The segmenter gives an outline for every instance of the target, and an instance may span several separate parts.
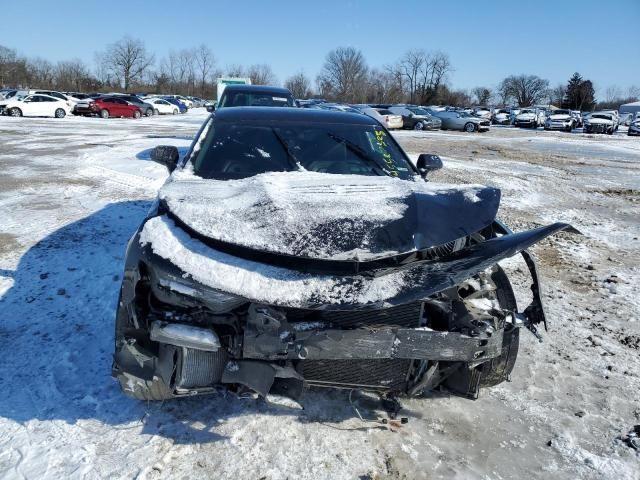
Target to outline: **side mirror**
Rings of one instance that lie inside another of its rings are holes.
[[[431,172],[442,168],[443,164],[441,159],[438,155],[428,154],[421,154],[418,158],[416,166],[422,177],[425,178]]]
[[[211,104],[206,107],[206,110],[211,113],[215,111],[215,104]]]
[[[177,166],[179,159],[179,152],[175,146],[157,146],[152,150],[151,155],[151,159],[156,162],[166,166],[169,172],[172,172]]]

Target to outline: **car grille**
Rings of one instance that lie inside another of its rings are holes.
[[[384,391],[402,391],[406,389],[406,381],[412,360],[400,359],[386,359],[384,360],[309,360],[301,362],[302,366],[302,374],[305,380],[309,385],[339,388],[365,388]]]
[[[356,359],[354,360],[311,360],[301,361],[299,366],[306,382],[312,386],[342,388],[364,388],[382,391],[404,391],[412,360],[402,359],[384,359],[380,360]],[[291,309],[287,311],[288,322],[305,321],[318,321],[328,323],[334,328],[350,329],[361,327],[382,327],[389,326],[415,328],[419,326],[422,313],[422,303],[418,302],[377,310],[358,310],[325,312]]]
[[[302,321],[306,322],[313,321],[321,322],[331,324],[333,328],[350,329],[362,327],[382,327],[387,326],[418,327],[422,309],[422,302],[416,302],[384,309],[372,310],[361,310],[331,311],[325,312],[314,310],[290,309],[286,310],[287,319],[291,323]]]

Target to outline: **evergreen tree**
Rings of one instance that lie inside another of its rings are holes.
[[[590,110],[595,103],[595,91],[592,82],[589,80],[584,80],[580,74],[575,72],[569,80],[567,86],[565,99],[563,103],[563,107],[575,110]]]

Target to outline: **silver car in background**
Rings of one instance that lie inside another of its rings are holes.
[[[488,131],[490,127],[490,121],[486,119],[475,117],[467,112],[429,110],[430,114],[435,116],[440,119],[442,123],[441,128],[444,130],[458,130],[470,133],[475,132]]]
[[[362,107],[358,106],[357,109],[361,112],[377,120],[384,126],[389,130],[396,129],[403,129],[403,120],[402,115],[395,114],[389,110],[380,108],[376,108],[365,106]]]

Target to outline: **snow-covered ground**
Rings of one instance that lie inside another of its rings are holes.
[[[185,115],[128,120],[87,118],[35,119],[0,117],[0,215],[0,352],[0,478],[245,478],[286,479],[541,478],[640,479],[640,454],[623,440],[640,420],[640,209],[640,139],[628,137],[494,128],[488,133],[470,135],[451,132],[397,132],[396,137],[413,156],[423,152],[442,154],[446,167],[432,177],[438,181],[495,185],[503,190],[502,216],[516,231],[556,220],[570,221],[584,236],[561,235],[536,246],[551,326],[543,344],[523,331],[519,358],[511,382],[483,392],[477,402],[445,396],[403,402],[407,425],[395,426],[359,420],[345,392],[309,392],[302,412],[224,394],[149,405],[126,398],[110,376],[114,314],[126,242],[143,218],[165,176],[164,168],[148,160],[152,146],[171,143],[185,150],[207,113],[195,111]],[[523,264],[511,259],[507,264],[522,305],[529,295]]]

